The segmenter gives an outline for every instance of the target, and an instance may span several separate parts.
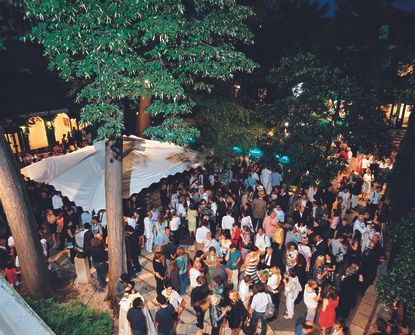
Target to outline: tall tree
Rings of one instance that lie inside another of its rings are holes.
[[[245,105],[238,99],[226,96],[213,94],[217,98],[207,97],[197,99],[197,104],[195,110],[195,124],[200,125],[200,136],[199,143],[205,146],[212,151],[214,161],[221,169],[232,161],[234,157],[233,147],[236,146],[247,152],[249,148],[254,147],[261,138],[266,130],[265,126],[259,122],[255,116],[255,111],[254,106]]]
[[[275,129],[274,141],[270,143],[268,151],[284,156],[288,156],[290,163],[286,173],[288,184],[300,181],[305,178],[314,182],[328,183],[342,169],[342,162],[332,148],[332,144],[345,129],[345,109],[350,91],[347,78],[341,75],[338,69],[323,65],[317,56],[307,53],[288,58],[282,58],[278,67],[272,70],[268,79],[276,85],[277,99],[262,113],[269,121],[269,126]]]
[[[50,273],[47,268],[41,248],[40,241],[37,229],[37,223],[33,213],[25,185],[14,157],[9,146],[5,140],[5,136],[0,126],[0,203],[2,204],[14,241],[19,259],[23,280],[22,280],[24,291],[31,296],[37,298],[44,298],[52,295],[53,289]]]
[[[6,140],[2,127],[0,126],[0,202],[4,209],[5,215],[11,231],[19,258],[23,280],[22,280],[24,292],[35,298],[41,298],[51,296],[53,290],[53,286],[50,274],[47,268],[41,248],[36,222],[27,193],[25,185],[14,157]],[[2,25],[5,24],[0,11],[0,51],[4,51],[6,42],[10,38],[7,27]],[[0,9],[5,10],[4,5]]]
[[[183,1],[179,0],[165,1],[106,0],[102,1],[88,0],[46,0],[42,1],[25,0],[26,16],[34,22],[31,38],[42,44],[50,62],[50,68],[58,70],[65,80],[84,79],[84,85],[77,98],[85,103],[81,116],[82,122],[98,124],[98,136],[106,140],[106,199],[109,242],[109,284],[108,297],[115,303],[115,285],[122,268],[124,236],[121,212],[121,182],[109,183],[121,180],[121,167],[122,150],[120,138],[123,130],[123,113],[126,99],[135,99],[147,93],[154,99],[146,111],[151,113],[157,123],[146,132],[152,137],[185,145],[190,137],[198,135],[198,131],[180,116],[191,113],[193,102],[189,93],[193,90],[211,89],[213,79],[230,80],[237,71],[252,71],[255,65],[234,47],[238,42],[251,43],[252,35],[244,24],[244,20],[252,14],[251,8],[237,4],[236,0],[213,1],[209,0]]]

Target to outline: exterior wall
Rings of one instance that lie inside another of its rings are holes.
[[[28,136],[30,148],[31,150],[35,150],[41,148],[48,147],[48,141],[45,124],[44,120],[40,117],[33,117],[29,119],[29,123],[30,123],[28,131]]]
[[[69,117],[68,117],[66,113],[59,113],[61,114],[57,114],[53,122],[54,126],[54,132],[56,140],[60,142],[61,143],[62,138],[63,134],[67,135],[67,133],[71,131],[71,121]]]

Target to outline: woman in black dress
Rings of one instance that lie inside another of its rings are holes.
[[[242,326],[243,320],[247,317],[248,313],[242,302],[239,298],[239,293],[235,290],[231,290],[229,293],[230,309],[227,313],[228,324],[231,329],[231,335],[239,335]]]
[[[70,253],[70,261],[74,264],[74,260],[77,253],[75,247],[75,235],[77,226],[73,222],[71,219],[68,222],[66,227],[64,227],[65,231],[66,245],[67,249],[69,249]]]
[[[165,263],[164,258],[161,252],[155,252],[153,262],[153,266],[154,274],[156,282],[156,290],[158,295],[161,295],[164,288],[164,283],[166,272],[166,267]]]
[[[345,320],[348,318],[350,311],[354,306],[356,302],[357,296],[359,292],[359,267],[357,263],[353,262],[352,264],[341,277],[339,296],[339,304],[336,311],[337,317]]]

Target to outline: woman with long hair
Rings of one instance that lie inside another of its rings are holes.
[[[245,267],[245,275],[246,275],[252,278],[253,282],[257,283],[259,282],[259,278],[257,272],[257,266],[259,263],[260,259],[260,255],[258,247],[254,246],[251,250],[247,255],[244,263]]]
[[[271,294],[272,301],[275,307],[275,313],[274,317],[278,315],[279,306],[280,300],[280,296],[282,288],[282,280],[281,269],[275,266],[270,269],[271,274],[272,274],[268,279],[266,284],[270,294]]]
[[[324,277],[325,277],[327,273],[326,274],[324,266],[325,264],[325,256],[323,255],[321,255],[317,257],[314,265],[313,270],[312,278],[316,281],[319,286],[323,286],[322,285],[324,281]]]
[[[323,302],[321,311],[318,320],[318,322],[322,329],[322,335],[326,335],[326,331],[332,327],[336,319],[336,309],[338,305],[339,299],[336,290],[333,286],[328,286],[327,291],[325,298],[323,298]]]
[[[164,288],[164,282],[166,275],[166,267],[164,257],[161,252],[156,252],[154,253],[153,264],[154,275],[156,282],[156,291],[159,296],[162,292]]]
[[[177,250],[177,255],[175,260],[177,265],[179,269],[179,282],[180,286],[179,293],[182,295],[186,293],[186,289],[190,282],[189,283],[188,273],[188,269],[189,259],[183,247],[178,247]]]
[[[228,320],[228,324],[231,329],[231,335],[239,335],[242,325],[244,318],[246,318],[248,314],[247,310],[242,302],[238,293],[236,290],[231,290],[229,293],[229,299],[230,303],[228,307],[226,316]]]
[[[252,234],[249,227],[247,226],[243,226],[242,232],[241,235],[241,244],[242,248],[241,255],[243,260],[245,260],[253,245]]]

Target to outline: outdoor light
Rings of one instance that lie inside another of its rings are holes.
[[[292,90],[293,95],[298,98],[304,91],[303,87],[304,83],[302,82],[298,84],[293,87]]]
[[[289,123],[287,122],[285,122],[284,126],[287,127],[289,126]]]
[[[258,148],[251,148],[250,147],[249,152],[252,158],[259,158],[263,157],[263,151]]]
[[[235,154],[242,154],[243,152],[243,150],[238,146],[233,146],[233,147],[232,149]]]

